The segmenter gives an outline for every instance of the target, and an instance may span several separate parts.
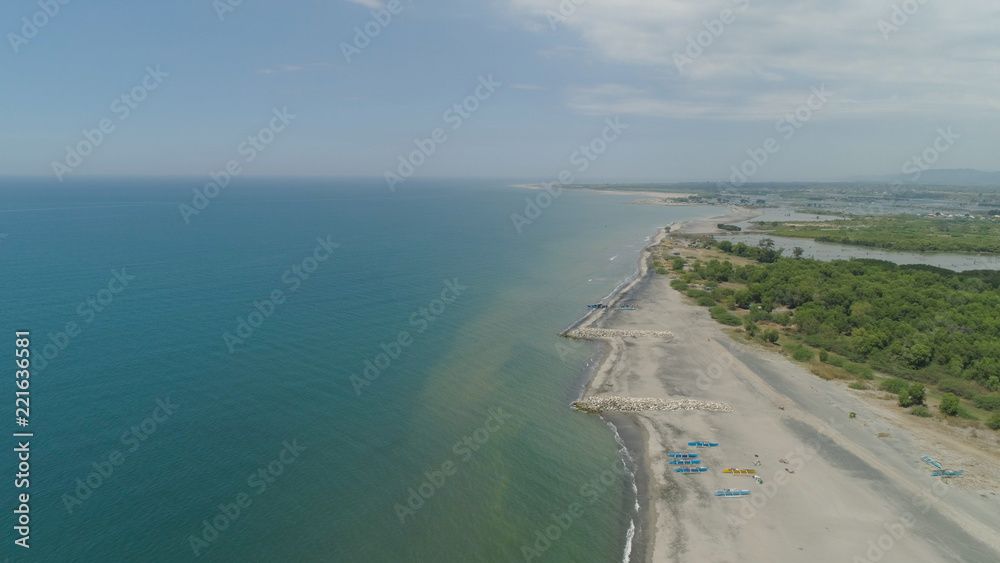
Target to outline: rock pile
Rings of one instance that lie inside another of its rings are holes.
[[[726,403],[691,399],[671,400],[648,398],[637,398],[610,396],[601,396],[574,402],[572,406],[578,410],[586,412],[597,413],[610,411],[617,412],[666,411],[685,410],[683,411],[700,410],[715,412],[733,412],[732,407]]]
[[[607,329],[584,328],[572,330],[566,333],[568,337],[585,339],[614,337],[627,338],[636,338],[649,337],[665,339],[671,339],[675,336],[672,332],[666,331],[631,330],[621,329]]]

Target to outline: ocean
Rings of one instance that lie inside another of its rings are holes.
[[[31,331],[30,419],[27,428],[14,425],[14,377],[8,378],[5,403],[11,432],[30,432],[30,486],[14,488],[16,438],[10,437],[3,457],[5,530],[15,526],[16,494],[30,493],[30,553],[8,541],[4,549],[11,561],[622,561],[627,555],[637,499],[614,430],[599,418],[571,410],[594,361],[594,349],[556,336],[635,273],[639,253],[660,226],[717,213],[720,209],[627,204],[637,197],[565,190],[556,198],[496,181],[409,181],[391,194],[379,180],[238,179],[211,199],[193,196],[205,178],[134,179],[4,180],[0,183],[0,322],[13,360],[16,331]],[[525,197],[542,205],[526,210]]]

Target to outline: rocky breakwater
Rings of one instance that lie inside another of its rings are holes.
[[[642,338],[647,337],[663,339],[670,339],[674,338],[674,333],[667,331],[633,330],[619,329],[609,329],[581,328],[568,331],[563,335],[572,338],[587,339],[620,337],[621,338]]]
[[[572,403],[573,407],[581,411],[590,413],[613,412],[671,411],[688,411],[699,410],[713,412],[732,412],[733,408],[728,403],[690,399],[669,400],[650,398],[637,398],[613,396],[593,397]]]

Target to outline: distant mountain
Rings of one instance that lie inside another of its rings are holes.
[[[932,169],[921,172],[920,176],[915,182],[913,178],[914,174],[903,174],[880,176],[858,177],[852,178],[853,181],[866,182],[879,182],[890,183],[898,181],[904,184],[955,186],[1000,186],[1000,172],[989,172],[972,169]]]

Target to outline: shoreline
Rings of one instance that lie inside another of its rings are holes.
[[[628,557],[623,561],[648,561],[653,540],[652,533],[655,514],[650,498],[649,482],[652,472],[644,446],[649,438],[648,432],[636,418],[624,413],[602,413],[599,418],[612,427],[616,437],[630,458],[632,467],[632,484],[635,488],[637,511],[631,519],[635,527],[633,536],[627,539],[628,529],[623,534],[630,546]],[[687,234],[698,234],[721,231],[714,226],[719,223],[745,221],[762,214],[756,211],[744,208],[731,207],[728,214],[673,223],[659,229],[648,245],[640,251],[636,272],[600,301],[608,305],[607,309],[592,310],[563,330],[559,335],[564,336],[570,331],[589,327],[598,322],[624,297],[649,279],[650,274],[649,261],[653,250],[672,232],[680,232],[688,228]],[[597,338],[584,339],[594,346],[595,352],[585,369],[586,379],[577,400],[588,398],[599,373],[615,362],[620,351],[613,339]]]
[[[887,429],[889,421],[869,399],[852,396],[844,387],[819,379],[783,357],[729,337],[705,312],[668,286],[669,278],[649,271],[650,256],[669,234],[662,228],[640,255],[637,274],[602,300],[609,308],[592,311],[565,330],[590,328],[674,331],[676,339],[602,337],[588,340],[597,344],[601,359],[587,369],[592,373],[579,398],[606,396],[727,400],[737,411],[729,414],[641,412],[600,414],[601,418],[613,426],[634,462],[638,508],[631,548],[631,561],[762,560],[792,563],[806,557],[822,560],[865,554],[869,532],[900,514],[900,498],[923,494],[932,484],[899,447],[889,446],[869,428]],[[947,498],[970,505],[962,511],[942,505],[918,518],[911,547],[896,547],[892,558],[909,556],[914,562],[935,561],[954,553],[946,543],[958,542],[970,562],[983,555],[1000,553],[1000,535],[990,529],[1000,510],[976,505],[978,495],[953,487]],[[724,446],[705,453],[706,465],[716,472],[722,463],[745,467],[760,459],[765,480],[778,483],[778,494],[772,496],[754,482],[749,488],[765,501],[759,512],[769,512],[776,523],[764,526],[764,519],[744,518],[740,511],[749,501],[717,502],[710,489],[736,485],[733,480],[714,475],[675,477],[664,455],[689,439],[713,439]],[[671,226],[671,235],[722,233],[714,225],[749,220],[758,211],[732,207],[728,215],[690,220]],[[804,468],[777,464],[778,457],[798,461],[788,453],[820,439],[819,455],[803,460]],[[816,531],[836,520],[850,539],[846,545],[836,544]],[[921,443],[908,424],[890,428],[905,444]],[[848,409],[866,419],[850,428],[837,421]],[[623,300],[638,301],[639,311],[618,311],[615,305]],[[837,506],[850,503],[850,510],[823,509],[817,498]],[[713,379],[702,385],[706,367]],[[734,528],[732,517],[746,525]],[[856,480],[863,473],[871,483]]]

